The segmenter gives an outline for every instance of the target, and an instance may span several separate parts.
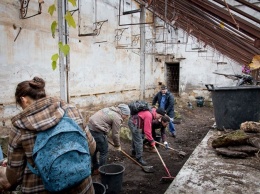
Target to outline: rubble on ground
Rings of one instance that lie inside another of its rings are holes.
[[[260,149],[260,123],[258,122],[248,121],[243,123],[242,123],[240,128],[241,129],[230,132],[224,134],[219,137],[215,138],[212,142],[212,146],[218,154],[228,157],[237,158],[244,158],[248,157],[253,156],[259,157]]]

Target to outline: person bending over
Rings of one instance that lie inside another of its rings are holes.
[[[143,159],[143,134],[145,137],[149,142],[151,146],[155,146],[155,142],[152,136],[152,123],[153,119],[159,119],[163,116],[165,115],[165,110],[160,108],[157,109],[153,108],[152,109],[151,113],[149,110],[143,111],[138,112],[136,115],[131,115],[128,122],[128,125],[131,131],[132,137],[132,154],[136,159],[138,163],[144,166],[148,165],[147,164]]]
[[[104,165],[107,163],[108,147],[108,143],[107,136],[110,130],[111,132],[112,130],[112,136],[113,142],[116,148],[119,150],[121,149],[120,144],[120,131],[123,120],[128,118],[130,114],[130,110],[127,104],[120,104],[116,107],[113,106],[111,107],[104,108],[98,111],[93,115],[89,118],[88,126],[90,130],[91,133],[95,139],[96,143],[96,150],[93,157],[92,156],[93,172],[94,175],[99,174],[98,169],[99,167]],[[99,159],[98,156],[98,151],[99,153]]]

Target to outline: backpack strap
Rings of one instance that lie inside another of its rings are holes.
[[[39,172],[37,168],[33,168],[31,164],[27,161],[27,166],[31,171],[32,173],[37,175],[40,176]]]

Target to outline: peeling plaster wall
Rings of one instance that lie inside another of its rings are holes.
[[[140,92],[140,49],[140,40],[135,41],[133,35],[140,35],[139,25],[119,26],[118,20],[119,0],[113,0],[108,1],[97,0],[95,5],[93,0],[82,0],[83,5],[88,5],[90,11],[83,11],[81,21],[81,33],[88,33],[93,31],[93,22],[107,20],[103,25],[98,36],[78,37],[78,29],[69,28],[69,44],[71,49],[70,56],[69,89],[70,101],[77,104],[82,110],[93,107],[97,108],[122,102],[127,102],[139,98]],[[14,94],[16,86],[20,81],[31,79],[35,76],[40,76],[46,80],[46,90],[48,95],[60,95],[60,78],[59,67],[54,72],[51,67],[51,56],[58,52],[58,33],[54,40],[51,35],[50,27],[53,20],[57,20],[57,10],[52,17],[48,13],[48,8],[54,1],[46,0],[42,8],[42,14],[28,19],[19,19],[20,0],[0,0],[0,30],[1,34],[0,45],[0,91],[0,121],[5,125],[10,125],[10,118],[21,110],[15,105]],[[146,48],[145,69],[146,75],[145,79],[146,93],[146,98],[153,97],[159,88],[158,82],[164,83],[166,79],[166,62],[180,62],[180,86],[179,94],[185,97],[194,96],[198,93],[205,92],[204,83],[223,85],[228,85],[232,82],[220,75],[210,74],[214,71],[225,73],[241,73],[241,67],[237,64],[222,55],[215,55],[215,59],[211,56],[217,52],[208,51],[206,56],[198,56],[198,52],[187,52],[187,41],[190,46],[197,40],[186,35],[180,28],[177,32],[172,28],[165,32],[167,40],[175,43],[170,45],[158,44],[154,45],[148,43],[147,39],[162,38],[162,32],[156,30],[157,23],[153,25],[146,25]],[[121,17],[121,23],[139,23],[139,13]],[[37,1],[30,1],[28,16],[37,13],[38,9]],[[124,8],[131,10],[139,8],[136,2],[127,0]],[[152,13],[146,12],[146,22],[152,22]],[[155,51],[170,55],[166,57],[154,55]],[[73,15],[75,22],[79,24],[77,11]],[[217,65],[216,61],[227,61],[227,65]],[[122,34],[118,33],[118,29],[126,28]],[[125,49],[118,49],[122,45],[128,47]],[[160,61],[154,59],[159,57]],[[186,58],[181,60],[177,58]]]
[[[90,107],[94,105],[101,107],[104,105],[130,101],[139,98],[140,76],[140,56],[129,49],[116,49],[117,45],[122,43],[127,44],[131,44],[131,35],[140,33],[139,27],[129,27],[122,36],[120,41],[116,41],[116,29],[123,28],[118,26],[118,1],[97,1],[96,6],[93,0],[81,0],[82,3],[91,7],[92,12],[88,13],[83,12],[81,20],[85,22],[81,33],[87,33],[94,29],[92,24],[97,21],[109,20],[103,24],[99,36],[78,37],[78,29],[69,28],[70,57],[69,88],[70,101],[77,104],[80,107]],[[58,33],[53,40],[50,29],[52,21],[57,20],[57,10],[52,17],[48,13],[48,7],[56,1],[46,0],[42,7],[42,14],[36,16],[28,19],[19,19],[20,1],[18,0],[12,1],[4,0],[0,2],[0,30],[1,34],[0,45],[0,65],[1,69],[0,86],[1,91],[0,98],[0,121],[5,121],[20,111],[19,107],[16,107],[14,97],[15,88],[19,82],[26,80],[31,79],[35,76],[43,77],[46,81],[46,90],[48,95],[60,95],[59,78],[60,80],[59,68],[53,71],[51,65],[51,56],[58,52]],[[30,1],[28,12],[28,16],[37,13],[38,9],[38,5],[36,1]],[[139,21],[138,15],[133,17],[128,16],[122,21],[129,23]],[[73,17],[78,24],[78,12],[74,12]],[[135,9],[136,3],[130,4],[131,8]]]

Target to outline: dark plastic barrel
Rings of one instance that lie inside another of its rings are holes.
[[[101,183],[105,186],[107,194],[116,194],[120,193],[121,189],[122,189],[123,173],[125,169],[125,167],[120,164],[108,164],[100,167],[99,166],[99,170],[101,177]]]
[[[224,129],[233,129],[235,130],[240,128],[240,124],[246,121],[253,121],[258,122],[260,119],[260,87],[256,86],[245,86],[223,87],[215,87],[212,85],[206,85],[207,89],[211,92],[215,118],[217,129],[223,130]]]
[[[97,182],[93,182],[93,186],[95,191],[95,194],[105,194],[106,192],[105,186],[102,184]]]

